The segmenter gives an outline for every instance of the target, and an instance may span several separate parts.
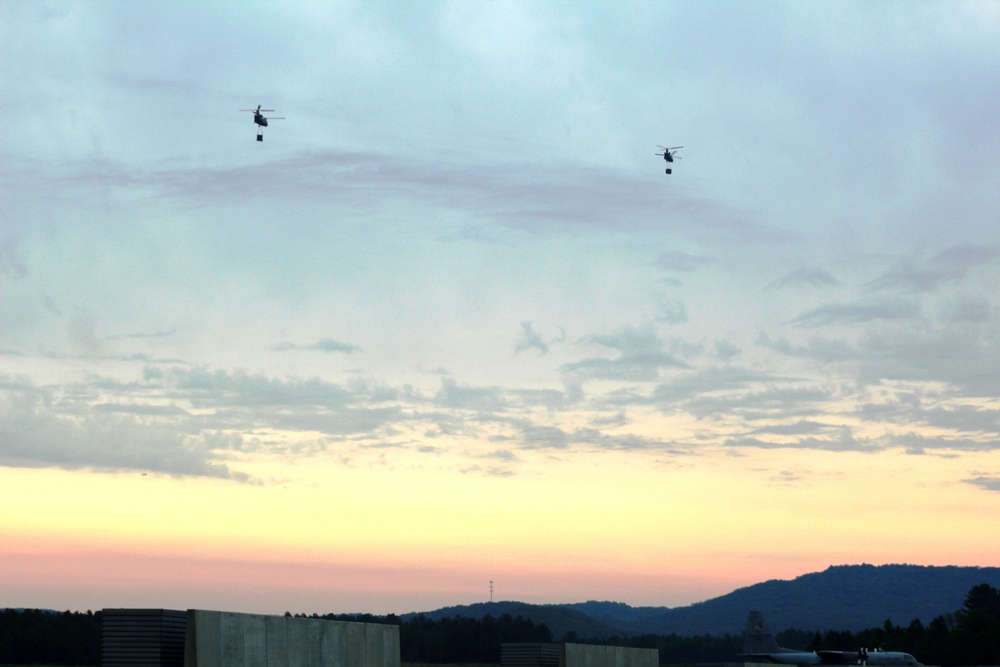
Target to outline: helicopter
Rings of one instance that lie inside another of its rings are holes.
[[[656,153],[655,155],[663,157],[668,164],[667,169],[666,167],[665,172],[668,176],[673,172],[668,163],[674,162],[674,157],[677,150],[683,148],[683,146],[673,147],[666,147],[657,145],[662,149],[662,153]],[[681,159],[681,157],[677,155],[677,159]]]
[[[244,109],[239,111],[244,112],[250,112],[254,114],[254,121],[259,127],[257,137],[257,141],[263,141],[263,132],[262,128],[268,126],[268,117],[263,116],[262,112],[274,112],[274,110],[266,109],[261,109],[261,105],[258,105],[257,110],[249,109]],[[285,119],[284,117],[271,117],[270,120]]]

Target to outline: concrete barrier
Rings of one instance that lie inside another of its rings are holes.
[[[648,649],[614,646],[607,646],[564,643],[561,648],[560,667],[659,667],[659,655],[657,649]]]
[[[395,625],[333,621],[319,619],[260,615],[200,610],[188,610],[187,618],[184,667],[400,667],[399,627]]]
[[[659,667],[659,656],[658,649],[647,649],[616,646],[591,645],[567,643],[558,644],[550,643],[501,643],[501,667]]]

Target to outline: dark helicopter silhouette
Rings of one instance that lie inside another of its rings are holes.
[[[657,146],[662,149],[662,153],[656,153],[655,155],[663,157],[668,165],[665,171],[668,175],[672,173],[672,170],[668,164],[674,162],[674,157],[677,150],[683,148],[683,146],[671,147]],[[682,159],[678,155],[676,159]]]
[[[249,109],[244,109],[239,111],[246,112],[250,112],[254,114],[254,123],[258,125],[262,129],[258,129],[257,141],[263,141],[263,132],[262,128],[268,126],[268,117],[263,116],[262,112],[272,112],[275,110],[265,109],[261,109],[261,105],[258,105],[257,110]],[[286,119],[283,117],[273,117],[269,119],[271,120]]]

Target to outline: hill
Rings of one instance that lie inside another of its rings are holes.
[[[513,617],[521,616],[532,621],[537,625],[543,623],[550,629],[554,640],[559,640],[571,632],[581,637],[608,637],[623,632],[620,628],[579,610],[573,609],[571,605],[536,605],[512,601],[497,602],[447,607],[429,612],[404,614],[400,617],[405,621],[419,615],[423,615],[435,621],[456,616],[480,619],[487,615],[498,617],[504,614],[508,614]]]
[[[624,603],[595,601],[556,605],[534,605],[518,602],[502,602],[450,607],[423,614],[434,619],[455,615],[481,618],[487,614],[497,616],[506,613],[548,625],[557,641],[571,631],[578,638],[605,638],[617,634],[676,634],[680,636],[742,634],[749,609],[760,609],[774,632],[791,629],[810,631],[841,630],[855,631],[882,626],[887,619],[898,625],[907,625],[916,617],[925,624],[937,617],[958,610],[972,586],[985,583],[1000,589],[1000,568],[899,565],[863,565],[832,566],[821,572],[806,574],[791,580],[773,580],[738,589],[726,595],[684,607],[632,607]]]

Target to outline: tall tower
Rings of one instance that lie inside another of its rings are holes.
[[[490,585],[490,603],[494,602],[493,601],[493,580],[491,579],[489,583]]]

